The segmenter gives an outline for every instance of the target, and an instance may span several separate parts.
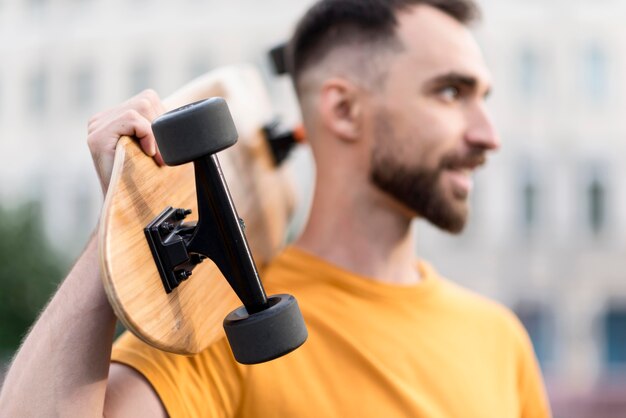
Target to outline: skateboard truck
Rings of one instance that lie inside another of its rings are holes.
[[[196,223],[183,223],[184,219],[192,212],[188,209],[168,207],[144,229],[151,251],[156,263],[166,293],[171,293],[178,285],[191,276],[195,266],[203,261],[207,256],[200,254],[188,254],[189,241],[196,229]]]
[[[237,132],[226,102],[221,98],[212,98],[185,106],[165,114],[153,122],[152,128],[164,161],[169,165],[179,165],[193,161],[194,167],[198,208],[198,222],[183,222],[190,213],[189,209],[168,207],[145,227],[144,231],[161,277],[166,293],[173,292],[184,280],[188,279],[196,265],[208,257],[215,263],[243,303],[242,307],[230,313],[224,321],[224,327],[236,359],[245,364],[267,361],[288,353],[301,345],[307,338],[306,328],[295,298],[289,295],[266,296],[244,233],[244,224],[237,214],[218,160],[216,153],[235,144],[237,140]]]
[[[269,145],[276,165],[280,165],[289,155],[289,154],[296,144],[303,143],[305,139],[304,134],[304,128],[300,125],[293,129],[284,125],[279,118],[275,118],[264,126],[263,129],[267,142]]]

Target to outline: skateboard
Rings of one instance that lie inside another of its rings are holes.
[[[268,262],[282,246],[287,224],[294,207],[293,185],[273,155],[285,155],[284,151],[272,153],[267,138],[271,131],[265,128],[271,119],[271,106],[259,75],[253,67],[238,66],[215,70],[191,82],[164,100],[165,107],[171,110],[153,122],[153,129],[160,151],[168,165],[162,168],[144,154],[133,139],[124,136],[118,142],[111,181],[102,211],[99,234],[99,257],[105,291],[116,314],[125,327],[143,341],[161,350],[188,355],[198,353],[226,334],[236,359],[242,363],[251,364],[270,360],[293,350],[306,340],[306,329],[295,299],[288,295],[266,296],[256,269]]]

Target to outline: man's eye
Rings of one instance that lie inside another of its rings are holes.
[[[439,92],[439,96],[446,101],[453,101],[458,99],[460,95],[460,89],[454,86],[449,86],[442,88]]]

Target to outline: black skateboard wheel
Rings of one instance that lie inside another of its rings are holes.
[[[308,334],[304,321],[296,300],[292,295],[280,294],[268,298],[269,308],[254,314],[250,315],[243,306],[230,313],[224,320],[224,328],[232,350],[236,360],[243,364],[256,364],[272,360],[287,354],[300,346],[306,341]]]
[[[152,122],[152,128],[160,151],[166,164],[172,166],[184,164],[208,155],[216,153],[235,144],[238,136],[237,131],[226,101],[218,96],[183,106],[166,113]]]

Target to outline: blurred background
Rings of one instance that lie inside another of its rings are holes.
[[[445,276],[511,307],[527,327],[545,375],[555,417],[626,417],[626,24],[625,0],[480,0],[484,18],[475,31],[494,76],[495,89],[490,104],[504,147],[477,176],[471,221],[465,235],[451,238],[420,222],[416,253],[432,262]],[[246,62],[259,66],[278,112],[289,122],[299,118],[289,80],[273,76],[266,55],[268,49],[288,37],[295,22],[311,0],[204,0],[0,0],[0,376],[26,331],[95,228],[102,199],[85,140],[88,116],[111,106],[150,86],[164,97],[190,79],[219,66]],[[305,149],[295,154],[298,181],[304,197],[311,188],[312,163]],[[304,198],[290,234],[295,235],[307,211]]]

